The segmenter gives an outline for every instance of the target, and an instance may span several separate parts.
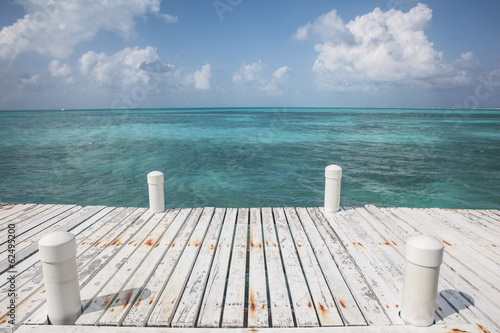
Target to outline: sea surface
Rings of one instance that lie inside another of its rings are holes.
[[[341,205],[354,206],[369,204],[382,206],[500,209],[500,110],[352,109],[330,108],[224,108],[220,109],[183,109],[0,111],[0,201],[11,203],[70,204],[148,207],[147,172],[161,170],[165,176],[165,199],[167,207],[204,207],[324,206],[324,168],[330,164],[339,164],[343,169]]]

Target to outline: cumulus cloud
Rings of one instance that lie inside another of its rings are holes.
[[[80,72],[95,84],[114,85],[128,86],[134,84],[147,84],[150,77],[146,71],[141,66],[145,63],[152,63],[160,59],[154,48],[150,46],[143,49],[136,47],[132,48],[128,47],[114,54],[108,56],[104,53],[97,54],[91,50],[80,57],[79,62]]]
[[[21,78],[20,81],[22,86],[26,86],[31,85],[35,86],[38,85],[39,80],[40,76],[37,74],[35,74],[28,78]]]
[[[318,55],[312,68],[319,86],[324,89],[340,91],[345,90],[372,90],[385,85],[453,85],[469,79],[466,73],[457,70],[454,66],[443,61],[443,53],[435,50],[433,43],[429,41],[424,31],[431,23],[432,11],[427,5],[419,3],[407,13],[394,9],[384,12],[379,8],[346,23],[341,18],[334,10],[299,28],[293,37],[298,40],[316,38],[321,42],[315,45]],[[471,55],[465,55],[465,61]]]
[[[205,64],[200,71],[197,71],[193,74],[194,86],[196,89],[205,90],[209,90],[210,88],[211,71],[211,67],[210,64]]]
[[[126,39],[134,33],[135,18],[144,16],[150,13],[159,16],[167,22],[176,22],[176,18],[167,14],[160,14],[160,0],[129,0],[125,1],[113,0],[102,1],[82,0],[63,1],[49,0],[44,1],[32,0],[19,0],[27,13],[22,19],[18,19],[13,25],[5,27],[0,30],[0,59],[12,61],[21,53],[33,51],[56,58],[64,58],[71,54],[78,43],[92,39],[99,30],[116,31]]]
[[[240,68],[233,76],[233,81],[236,86],[244,86],[248,89],[256,89],[270,95],[278,95],[282,94],[282,90],[280,89],[280,85],[286,82],[290,68],[286,66],[281,67],[271,74],[269,71],[268,67],[260,60],[249,65],[243,62]]]

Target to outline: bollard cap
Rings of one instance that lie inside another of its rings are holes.
[[[164,175],[162,172],[158,171],[153,171],[149,173],[148,174],[147,176],[148,184],[162,184],[164,181]]]
[[[326,178],[335,179],[340,179],[342,176],[342,169],[339,165],[330,165],[325,168],[325,176]]]
[[[38,245],[40,253],[40,258],[42,262],[62,262],[70,259],[76,256],[76,241],[75,236],[71,233],[63,231],[55,231],[43,237],[39,240]]]
[[[417,265],[427,267],[437,267],[441,265],[443,260],[444,245],[441,241],[434,237],[426,235],[417,235],[411,237],[407,240],[406,247],[406,260]]]

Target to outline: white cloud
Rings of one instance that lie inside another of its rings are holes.
[[[167,23],[174,23],[178,22],[178,18],[169,14],[159,14],[157,15]]]
[[[61,64],[58,60],[54,60],[49,63],[48,67],[49,73],[52,77],[65,77],[70,75],[71,73],[71,69],[69,65],[70,64]]]
[[[126,87],[135,84],[147,84],[150,77],[148,73],[141,68],[141,64],[158,61],[159,57],[154,48],[150,46],[143,49],[136,47],[132,48],[128,47],[114,54],[109,56],[103,53],[97,54],[92,51],[85,53],[79,60],[80,72],[95,84]]]
[[[406,13],[394,9],[384,12],[378,8],[367,14],[359,16],[345,24],[335,10],[320,16],[315,22],[299,27],[294,37],[299,40],[315,37],[322,42],[314,46],[318,54],[312,69],[320,88],[339,91],[346,90],[372,90],[385,85],[453,85],[463,81],[465,73],[458,71],[451,65],[444,62],[442,52],[435,51],[433,43],[428,40],[424,32],[431,22],[432,10],[426,5],[420,3]]]
[[[25,86],[30,85],[34,85],[34,86],[38,85],[39,80],[40,76],[37,74],[34,75],[28,78],[24,78],[20,79],[21,85]]]
[[[211,71],[211,67],[208,63],[204,65],[200,71],[196,71],[193,75],[194,82],[194,86],[196,89],[205,90],[209,90],[210,88]]]
[[[285,82],[288,78],[289,66],[284,66],[279,68],[270,75],[267,65],[263,64],[261,60],[252,64],[247,64],[244,62],[238,71],[233,76],[233,81],[236,86],[244,86],[247,90],[256,89],[270,95],[281,95],[282,92],[279,86]]]
[[[287,75],[287,74],[290,69],[288,66],[284,66],[276,70],[273,74],[273,78],[277,80],[279,80],[286,79]]]
[[[243,84],[249,82],[260,80],[262,75],[265,70],[265,66],[262,63],[260,59],[259,61],[248,65],[244,62],[240,68],[233,76],[233,80],[235,84]]]
[[[12,26],[3,27],[0,31],[0,58],[11,61],[24,52],[33,51],[56,58],[64,58],[72,53],[76,45],[83,41],[87,41],[93,38],[99,30],[115,31],[127,38],[134,33],[135,18],[144,16],[149,13],[155,14],[168,21],[175,21],[174,17],[167,14],[160,14],[160,0],[129,0],[125,1],[113,0],[102,1],[82,0],[63,1],[49,0],[44,1],[32,0],[19,0],[27,13],[22,19],[18,19]]]

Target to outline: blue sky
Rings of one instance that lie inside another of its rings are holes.
[[[96,1],[84,0],[60,1],[19,0],[0,2],[0,109],[119,108],[180,107],[275,107],[314,106],[337,107],[385,107],[500,108],[500,2],[496,0],[436,0],[421,2],[410,0],[361,1],[291,0],[283,1],[245,0],[114,0]]]

